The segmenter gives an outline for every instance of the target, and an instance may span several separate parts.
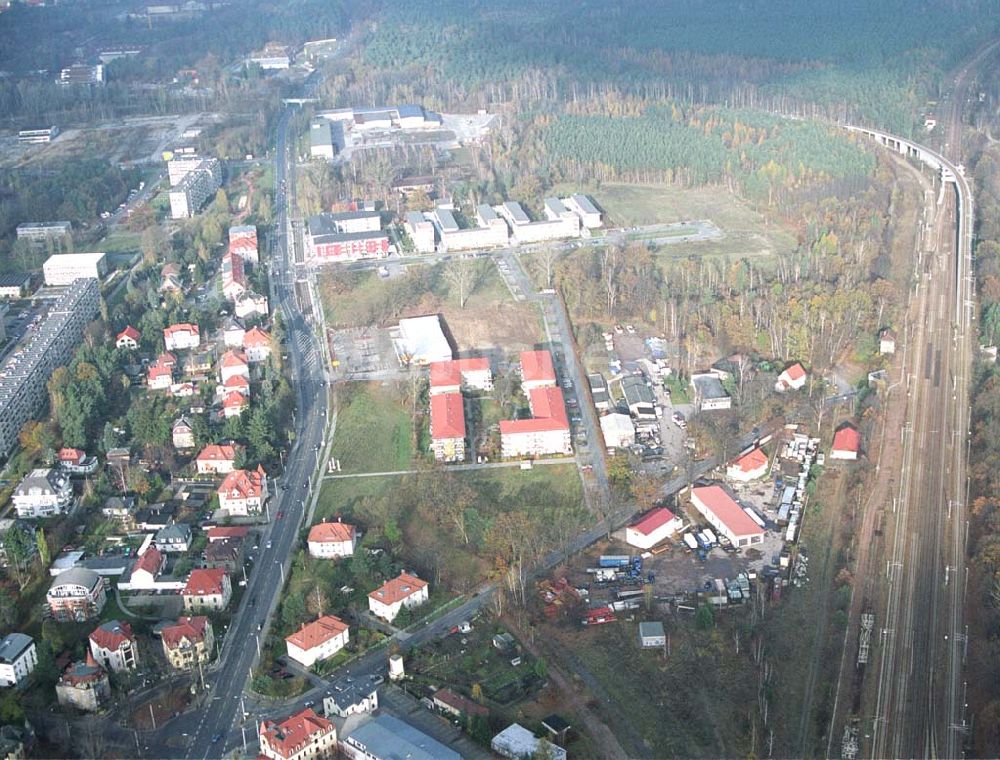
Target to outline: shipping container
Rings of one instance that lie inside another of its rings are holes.
[[[598,562],[599,567],[606,568],[614,568],[625,567],[630,564],[630,557],[627,555],[600,555]]]

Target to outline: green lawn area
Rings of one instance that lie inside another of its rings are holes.
[[[99,243],[99,249],[108,254],[113,254],[124,253],[131,254],[139,251],[140,246],[141,234],[137,233],[129,232],[123,229],[118,228]]]
[[[343,472],[377,472],[410,469],[414,455],[413,426],[408,409],[403,406],[403,397],[407,390],[402,384],[354,383],[337,386],[338,412],[333,454],[340,462]]]

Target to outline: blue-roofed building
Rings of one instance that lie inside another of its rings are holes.
[[[461,760],[461,755],[414,727],[392,716],[384,714],[363,724],[341,740],[340,748],[344,755],[353,760]]]

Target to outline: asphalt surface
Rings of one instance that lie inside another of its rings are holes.
[[[287,247],[285,205],[277,203],[273,245],[270,258],[272,310],[281,310],[287,330],[287,354],[296,393],[295,444],[288,453],[286,470],[277,481],[268,507],[273,518],[263,534],[258,558],[241,601],[223,641],[220,656],[206,672],[207,691],[202,697],[203,705],[175,719],[150,738],[152,757],[195,758],[220,757],[243,745],[241,699],[258,655],[258,638],[266,636],[268,619],[277,605],[312,485],[324,433],[327,409],[323,371],[316,371],[321,355],[311,328],[305,321],[295,298],[293,268]],[[288,145],[286,132],[291,111],[286,109],[278,122],[276,146],[276,185],[280,189],[287,176]],[[246,739],[255,741],[255,716],[251,714],[246,721]],[[275,518],[278,512],[283,512],[283,519]]]

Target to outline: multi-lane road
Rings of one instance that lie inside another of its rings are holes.
[[[151,751],[156,757],[216,758],[244,745],[244,729],[247,741],[255,741],[255,715],[244,716],[242,699],[258,654],[258,642],[266,635],[269,617],[276,607],[312,487],[327,422],[327,396],[319,349],[314,332],[304,318],[296,300],[294,267],[288,252],[284,203],[277,204],[270,262],[272,307],[283,315],[287,333],[287,354],[296,394],[295,442],[287,457],[287,468],[278,480],[270,508],[271,520],[262,537],[257,559],[241,601],[223,641],[218,661],[205,673],[206,689],[201,707],[177,718],[152,738]],[[276,149],[276,184],[279,189],[285,187],[289,158],[287,132],[290,110],[286,109],[278,122]]]

